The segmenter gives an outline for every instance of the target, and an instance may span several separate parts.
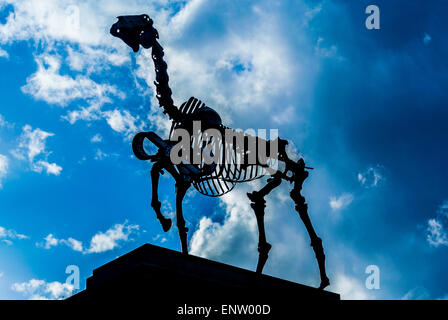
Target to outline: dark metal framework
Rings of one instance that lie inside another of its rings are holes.
[[[158,33],[148,15],[120,16],[110,31],[112,35],[121,39],[137,53],[140,45],[147,49],[151,47],[156,76],[155,84],[159,105],[172,121],[170,139],[164,140],[153,132],[140,132],[133,139],[133,152],[139,160],[149,160],[154,163],[151,170],[152,192],[151,205],[165,232],[170,229],[172,222],[162,214],[160,202],[158,198],[158,184],[160,175],[166,170],[176,180],[176,219],[183,253],[188,254],[187,237],[188,228],[186,228],[182,210],[182,201],[188,189],[192,186],[202,194],[213,197],[218,197],[232,190],[236,184],[261,178],[266,175],[269,165],[258,162],[249,165],[247,161],[239,161],[238,156],[242,154],[246,160],[250,155],[249,138],[255,138],[257,147],[264,142],[268,149],[273,141],[268,141],[242,133],[244,141],[244,150],[237,150],[237,147],[225,148],[222,144],[218,150],[220,161],[211,165],[203,162],[199,164],[185,163],[173,164],[170,158],[170,151],[175,143],[171,139],[174,131],[179,128],[187,130],[191,135],[191,150],[203,149],[207,145],[213,145],[212,137],[208,137],[205,130],[211,128],[216,129],[224,135],[226,130],[230,129],[222,124],[220,116],[201,101],[193,97],[181,104],[179,108],[175,106],[171,97],[172,92],[168,84],[169,80],[163,49],[158,42]],[[302,158],[296,162],[290,159],[286,152],[287,141],[277,137],[278,152],[276,159],[284,163],[284,169],[271,172],[266,185],[260,190],[247,194],[256,217],[259,233],[258,247],[259,255],[256,271],[261,273],[267,260],[271,245],[267,242],[264,223],[265,205],[265,197],[284,180],[294,185],[290,195],[295,204],[295,208],[306,228],[319,266],[321,281],[321,290],[330,284],[325,269],[325,257],[321,239],[317,235],[308,216],[308,207],[301,193],[303,183],[309,174]],[[143,147],[144,139],[148,139],[158,147],[158,152],[153,155],[147,154]],[[193,121],[201,121],[201,132],[193,133]],[[225,140],[223,144],[232,143]]]

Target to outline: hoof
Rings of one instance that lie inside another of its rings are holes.
[[[160,221],[163,229],[164,231],[165,232],[169,231],[172,225],[172,223],[171,219],[164,219]]]
[[[325,279],[322,280],[320,285],[318,289],[321,290],[322,290],[328,286],[329,284],[330,286],[330,282],[328,278],[326,276]]]

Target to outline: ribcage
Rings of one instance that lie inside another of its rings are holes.
[[[219,130],[223,137],[222,141],[215,141],[213,136],[207,136],[203,129],[191,135],[190,144],[191,151],[196,150],[204,151],[211,155],[219,156],[219,161],[212,166],[208,165],[204,162],[204,158],[199,156],[200,163],[189,162],[202,174],[193,178],[192,185],[202,194],[213,197],[218,197],[232,190],[237,183],[254,180],[263,177],[266,173],[266,166],[258,164],[247,164],[247,158],[250,153],[247,142],[244,146],[240,146],[224,139],[224,133],[226,129],[233,130],[221,125],[219,116],[211,109],[198,99],[192,97],[180,106],[179,110],[190,125],[189,129],[192,130],[192,121],[211,117],[215,125],[212,127]],[[186,124],[185,120],[182,122],[173,122],[170,132],[170,140],[173,135],[174,130],[178,128],[185,128]],[[247,138],[249,136],[242,132],[232,131]],[[195,158],[192,153],[190,159]],[[216,119],[217,116],[219,120],[219,125]]]

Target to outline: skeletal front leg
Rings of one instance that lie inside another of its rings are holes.
[[[251,205],[255,213],[257,221],[259,233],[259,241],[258,245],[259,257],[256,272],[261,273],[268,258],[268,254],[272,246],[267,242],[265,232],[264,218],[265,212],[265,202],[264,197],[272,191],[276,187],[280,185],[281,181],[280,177],[276,176],[270,180],[267,185],[263,187],[259,192],[255,191],[251,193],[247,193],[247,195],[252,202]]]
[[[182,210],[182,202],[185,195],[187,191],[191,184],[181,180],[176,180],[176,217],[178,230],[181,243],[181,249],[183,254],[188,254],[187,236],[188,228],[186,228]]]
[[[159,162],[155,162],[151,170],[152,195],[151,205],[155,212],[156,212],[156,216],[160,222],[164,231],[167,232],[171,228],[172,222],[170,218],[165,218],[161,212],[161,203],[158,199],[158,189],[159,177],[162,172],[162,166]]]

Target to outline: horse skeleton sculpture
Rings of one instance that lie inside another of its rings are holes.
[[[153,27],[153,21],[146,15],[118,17],[118,21],[110,29],[112,35],[119,38],[132,48],[134,52],[138,52],[140,45],[145,49],[152,48],[152,59],[154,63],[156,76],[155,84],[159,105],[172,121],[170,139],[164,140],[152,132],[140,132],[134,137],[132,145],[135,156],[141,160],[149,160],[154,163],[151,170],[152,196],[151,204],[165,232],[169,230],[172,224],[171,219],[165,218],[161,211],[161,204],[158,198],[158,188],[159,176],[165,170],[172,175],[176,182],[176,219],[183,253],[188,254],[186,226],[182,211],[182,200],[191,185],[201,193],[208,196],[218,197],[232,190],[236,183],[246,182],[263,177],[269,172],[270,176],[266,185],[261,190],[246,194],[249,198],[257,220],[259,235],[257,272],[261,273],[266,262],[271,246],[266,240],[264,222],[265,197],[284,180],[294,184],[290,195],[311,239],[311,245],[315,253],[320,271],[321,283],[319,288],[323,289],[330,284],[325,271],[325,258],[322,241],[315,232],[308,215],[308,207],[301,192],[303,182],[309,175],[303,159],[296,162],[290,159],[285,150],[288,141],[279,138],[268,141],[242,133],[235,133],[236,137],[243,135],[244,143],[238,147],[232,145],[228,148],[229,143],[226,138],[225,147],[211,136],[207,137],[206,130],[212,128],[222,133],[233,130],[222,125],[220,115],[197,99],[192,97],[178,108],[173,103],[168,82],[167,65],[163,58],[164,54],[163,49],[157,41],[159,33]],[[198,164],[185,161],[174,163],[169,156],[175,144],[173,137],[178,129],[186,130],[193,138],[189,141],[193,150],[204,151],[205,146],[214,144],[215,148],[207,152],[209,156],[217,155],[221,160],[226,156],[224,163],[217,161],[208,164],[200,160]],[[254,138],[259,147],[263,142],[268,149],[277,146],[275,159],[285,164],[283,170],[270,171],[267,162],[248,163],[247,159],[254,154],[249,148],[250,138]],[[142,146],[146,138],[157,146],[159,151],[153,155],[148,155]],[[195,121],[200,121],[202,129],[194,128]],[[238,161],[238,153],[245,161]]]

